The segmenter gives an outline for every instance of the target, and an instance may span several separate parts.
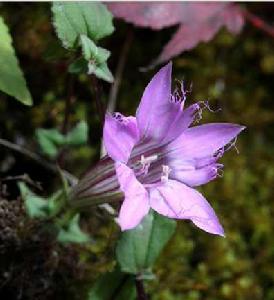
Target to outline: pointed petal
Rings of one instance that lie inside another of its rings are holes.
[[[136,114],[138,125],[141,135],[145,139],[151,139],[159,141],[163,139],[166,133],[169,126],[174,118],[174,112],[176,115],[177,109],[175,111],[171,109],[173,106],[170,100],[171,96],[171,80],[172,64],[170,63],[160,69],[160,70],[152,79],[146,88],[144,92],[139,106]]]
[[[109,114],[106,114],[104,128],[103,133],[103,137],[104,145],[108,154],[112,159],[116,161],[127,162],[130,155],[132,149],[139,138],[139,132],[137,126],[136,117],[124,117],[123,115],[116,113],[114,117]]]
[[[223,165],[221,164],[217,164],[215,163],[201,168],[195,169],[182,169],[174,167],[171,164],[171,171],[169,177],[171,179],[173,179],[181,182],[191,187],[194,187],[202,185],[207,183],[217,178],[219,170],[221,169]]]
[[[193,121],[197,112],[199,111],[200,107],[198,103],[191,105],[185,110],[183,110],[184,102],[176,101],[171,99],[171,80],[172,64],[169,63],[160,70],[152,79],[144,91],[141,101],[136,114],[138,126],[142,139],[150,143],[165,144],[175,139],[185,131]]]
[[[184,110],[183,111],[182,104],[180,103],[171,103],[169,104],[170,110],[170,122],[167,126],[162,144],[166,144],[180,136],[192,123],[194,121],[196,114],[200,111],[200,107],[198,103],[191,105]]]
[[[192,127],[188,129],[181,135],[167,146],[168,150],[171,151],[170,157],[183,158],[199,158],[208,156],[212,156],[217,150],[223,147],[236,137],[245,127],[236,124],[224,123],[211,123],[198,126]]]
[[[170,218],[183,219],[189,219],[198,227],[207,232],[223,236],[224,232],[213,209],[203,196],[197,191],[183,184],[173,180],[169,180],[166,184],[154,187],[149,190],[150,204],[153,209],[159,213]]]
[[[133,228],[137,226],[142,220],[144,216],[148,213],[150,208],[148,198],[148,193],[142,184],[137,180],[133,171],[128,167],[124,164],[120,163],[116,163],[116,172],[120,185],[120,189],[125,193],[125,198],[119,213],[118,222],[122,230],[128,230]]]

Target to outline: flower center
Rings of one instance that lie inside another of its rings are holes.
[[[152,163],[158,160],[158,156],[159,155],[155,154],[147,157],[146,157],[143,155],[141,155],[141,160],[139,162],[141,166],[141,169],[135,174],[138,176],[143,176],[147,175],[151,164]]]
[[[162,167],[162,171],[161,182],[163,183],[167,183],[169,178],[169,175],[171,171],[170,167],[166,165],[163,165]]]

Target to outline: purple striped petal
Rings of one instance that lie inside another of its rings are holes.
[[[182,107],[180,103],[175,103],[171,102],[171,80],[172,64],[169,63],[160,70],[152,79],[144,91],[141,101],[136,114],[138,125],[142,138],[146,140],[153,140],[159,142],[163,141],[163,139],[169,140],[173,138],[174,134],[173,130],[168,131],[174,120],[178,118],[182,111]]]
[[[103,133],[103,137],[104,145],[108,154],[113,160],[122,162],[126,163],[135,144],[139,138],[139,132],[137,126],[136,117],[125,117],[122,115],[117,113],[112,116],[110,114],[106,114],[104,128]]]
[[[148,193],[141,183],[137,180],[133,171],[128,167],[124,164],[120,163],[115,164],[116,169],[116,173],[120,184],[120,189],[125,193],[125,198],[121,207],[118,218],[118,222],[122,230],[128,230],[133,228],[137,226],[142,220],[144,216],[148,213],[150,208],[148,198]]]
[[[181,135],[167,146],[167,151],[170,151],[169,155],[170,159],[176,158],[177,160],[180,156],[182,159],[191,158],[201,158],[213,155],[218,150],[223,147],[235,138],[245,127],[236,124],[224,123],[210,123],[199,126],[192,127],[188,129]]]
[[[194,187],[202,185],[207,183],[217,178],[219,173],[218,173],[220,169],[221,169],[223,165],[221,164],[215,164],[217,163],[200,168],[191,170],[181,169],[177,169],[171,165],[170,164],[171,170],[169,177],[169,178],[180,181],[180,182],[184,183],[189,186]]]
[[[191,105],[184,110],[182,108],[182,104],[180,103],[171,103],[170,106],[173,107],[174,111],[173,115],[170,116],[170,122],[167,126],[166,130],[166,134],[161,144],[165,144],[172,141],[182,134],[187,128],[191,125],[200,109],[200,107],[198,103]]]
[[[150,188],[149,192],[150,202],[150,206],[159,213],[170,218],[181,219],[189,219],[198,227],[207,232],[224,236],[224,232],[213,209],[203,196],[197,191],[183,184],[173,180],[169,180],[168,182],[157,187]]]

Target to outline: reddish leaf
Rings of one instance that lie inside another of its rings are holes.
[[[238,33],[241,29],[244,23],[242,17],[238,11],[234,6],[230,5],[224,11],[224,9],[213,17],[208,19],[202,23],[198,23],[191,25],[181,25],[177,31],[172,38],[164,48],[162,52],[159,56],[154,63],[154,65],[168,60],[184,51],[192,49],[196,46],[201,42],[207,42],[211,40],[219,30],[222,26],[226,26],[228,30],[234,33]]]
[[[149,27],[153,29],[157,30],[180,23],[180,19],[183,12],[182,6],[177,3],[161,2],[154,3],[148,2],[114,2],[112,3],[106,3],[107,6],[112,12],[115,17],[121,18],[128,22],[132,23],[136,26],[145,27]]]
[[[222,26],[226,26],[228,30],[234,33],[238,33],[241,29],[244,23],[242,14],[236,5],[231,3],[217,2],[206,3],[204,2],[135,2],[127,3],[117,2],[107,4],[108,7],[116,17],[121,18],[128,22],[132,23],[137,26],[144,27],[148,27],[157,30],[174,25],[180,24],[179,28],[172,38],[164,48],[163,51],[153,64],[157,64],[168,60],[184,51],[192,49],[201,42],[206,42],[212,39]]]

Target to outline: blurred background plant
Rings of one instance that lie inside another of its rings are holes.
[[[24,212],[17,183],[18,176],[28,174],[24,178],[42,198],[50,197],[62,183],[57,172],[44,165],[46,161],[51,167],[57,159],[61,167],[78,177],[99,159],[101,150],[102,104],[125,114],[134,114],[142,92],[155,70],[139,71],[140,67],[149,66],[160,53],[173,34],[178,20],[159,31],[141,27],[135,27],[118,19],[114,21],[115,32],[110,25],[107,33],[111,35],[101,40],[88,32],[77,45],[71,36],[65,50],[56,36],[52,23],[53,18],[50,3],[16,4],[0,3],[0,13],[10,31],[17,57],[24,74],[30,94],[25,90],[14,97],[25,103],[35,103],[32,107],[25,106],[1,92],[0,111],[1,138],[39,155],[44,160],[39,162],[20,152],[12,151],[4,145],[0,147],[1,196],[0,219],[0,293],[1,299],[87,299],[97,299],[94,290],[90,290],[96,280],[107,271],[113,270],[115,246],[120,231],[107,213],[100,209],[86,211],[81,220],[81,228],[91,236],[93,241],[86,245],[72,244],[59,244],[50,238],[35,220],[30,221]],[[230,150],[223,159],[226,166],[223,177],[202,188],[204,194],[213,205],[226,231],[226,239],[208,235],[185,222],[178,222],[177,230],[154,267],[155,278],[147,285],[151,298],[156,300],[199,299],[274,299],[274,242],[272,234],[274,228],[272,195],[274,178],[273,140],[274,104],[272,97],[274,68],[273,39],[271,35],[274,7],[272,3],[240,3],[241,9],[247,10],[252,15],[242,15],[241,33],[235,34],[220,25],[206,43],[197,43],[196,47],[173,58],[174,67],[173,77],[193,84],[192,94],[188,96],[188,102],[209,99],[211,107],[223,109],[217,113],[205,113],[202,122],[233,122],[246,125],[247,129],[237,143],[240,154]],[[122,275],[116,270],[113,276],[123,284],[131,286],[132,277]],[[134,299],[135,295],[122,295],[117,292],[113,299]],[[101,290],[106,287],[97,281],[95,289]],[[111,55],[100,48],[98,56],[98,46],[111,50]],[[93,59],[98,60],[100,68],[94,68]],[[113,80],[110,69],[115,79],[113,87],[108,83]],[[96,101],[98,94],[102,100],[101,104]],[[253,23],[242,24],[253,18]],[[83,70],[97,76],[86,75]],[[79,52],[83,57],[79,64]],[[6,62],[0,59],[1,67]]]

